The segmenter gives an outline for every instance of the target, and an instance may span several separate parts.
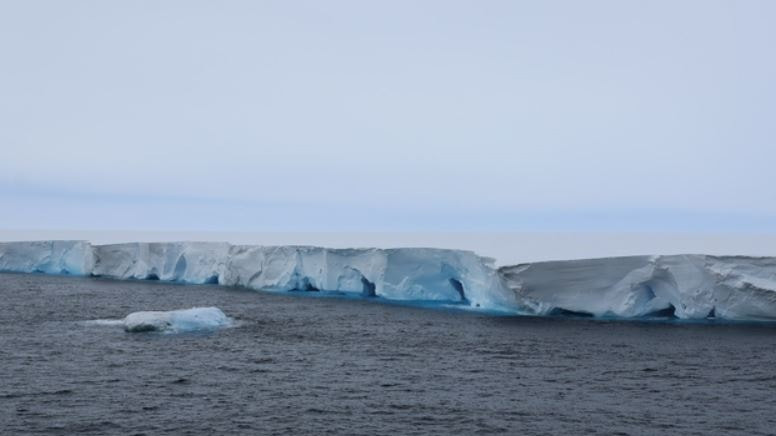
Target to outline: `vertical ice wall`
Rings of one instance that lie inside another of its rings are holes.
[[[335,291],[395,300],[423,300],[470,307],[540,315],[565,314],[623,317],[671,316],[686,319],[720,318],[743,320],[776,320],[776,258],[728,257],[699,255],[641,256],[532,263],[494,269],[492,261],[467,251],[424,248],[369,249],[332,249],[304,246],[281,246],[273,247],[194,242],[166,243],[130,243],[93,246],[83,241],[0,242],[0,271],[104,276],[119,279],[159,280],[195,284],[209,283],[273,291]]]
[[[0,271],[32,273],[87,275],[92,272],[94,262],[91,244],[84,241],[35,241],[31,242],[10,242],[0,243]]]
[[[506,291],[490,260],[467,251],[420,248],[374,249],[334,249],[304,246],[255,246],[200,242],[160,243],[128,243],[91,246],[88,242],[21,242],[17,243],[0,243],[0,270],[27,272],[62,273],[100,276],[121,279],[157,280],[199,284],[209,283],[273,291],[336,291],[395,300],[426,300],[489,309],[514,309],[512,294]]]
[[[640,317],[658,315],[689,319],[720,318],[742,320],[776,320],[776,258],[729,257],[698,255],[673,255],[669,256],[641,256],[533,263],[506,267],[499,269],[505,284],[523,304],[526,312],[541,315],[563,312],[597,316]]]

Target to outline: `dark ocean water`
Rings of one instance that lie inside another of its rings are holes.
[[[442,310],[430,310],[357,300],[303,297],[208,286],[190,286],[31,275],[0,274],[0,433],[5,434],[411,434],[776,434],[776,325],[650,323],[493,316]],[[87,325],[85,320],[121,318],[133,311],[187,308],[194,306],[216,306],[240,321],[240,326],[215,332],[190,334],[126,333],[120,327]]]

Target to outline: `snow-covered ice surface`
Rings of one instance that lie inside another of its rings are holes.
[[[730,257],[697,255],[641,256],[529,263],[495,269],[492,260],[469,251],[425,248],[366,249],[333,249],[304,246],[253,246],[211,242],[92,244],[82,241],[0,242],[0,271],[103,276],[118,279],[158,280],[182,283],[227,285],[270,291],[330,291],[401,301],[413,301],[465,308],[535,315],[571,314],[604,317],[642,318],[659,316],[685,319],[776,320],[776,258]]]

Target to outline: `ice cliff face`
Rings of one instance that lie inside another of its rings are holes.
[[[223,274],[230,246],[225,243],[208,243],[189,242],[185,243],[130,243],[92,246],[94,265],[91,275],[122,279],[145,279],[197,284],[211,283],[216,285]]]
[[[583,315],[624,317],[673,316],[684,319],[722,318],[736,320],[776,320],[776,258],[726,257],[699,255],[673,255],[669,256],[643,256],[535,263],[504,267],[499,270],[505,284],[522,304],[524,312],[540,315],[559,313],[574,313]]]
[[[121,279],[157,280],[197,284],[208,283],[273,291],[338,291],[395,300],[428,300],[488,309],[515,308],[512,296],[502,285],[491,260],[466,251],[419,248],[377,249],[332,249],[302,246],[285,246],[271,247],[189,242],[181,243],[131,243],[93,246],[86,242],[56,242],[0,243],[0,271],[33,272],[100,276]]]
[[[82,241],[0,242],[0,271],[104,276],[119,279],[157,280],[197,284],[208,283],[272,291],[335,291],[394,300],[424,300],[467,307],[539,315],[568,314],[607,317],[634,317],[669,316],[687,319],[721,318],[739,320],[776,320],[776,258],[724,257],[698,255],[644,256],[532,263],[494,269],[491,260],[467,251],[420,248],[376,249],[334,249],[300,246],[265,247],[214,243],[138,243],[94,245]]]
[[[0,271],[32,273],[87,275],[92,272],[94,262],[92,252],[92,246],[86,241],[34,241],[32,242],[12,242],[0,243]]]

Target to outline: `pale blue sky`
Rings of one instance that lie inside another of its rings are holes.
[[[776,1],[207,1],[0,1],[0,228],[156,229],[246,231],[299,230],[457,230],[776,231]]]

